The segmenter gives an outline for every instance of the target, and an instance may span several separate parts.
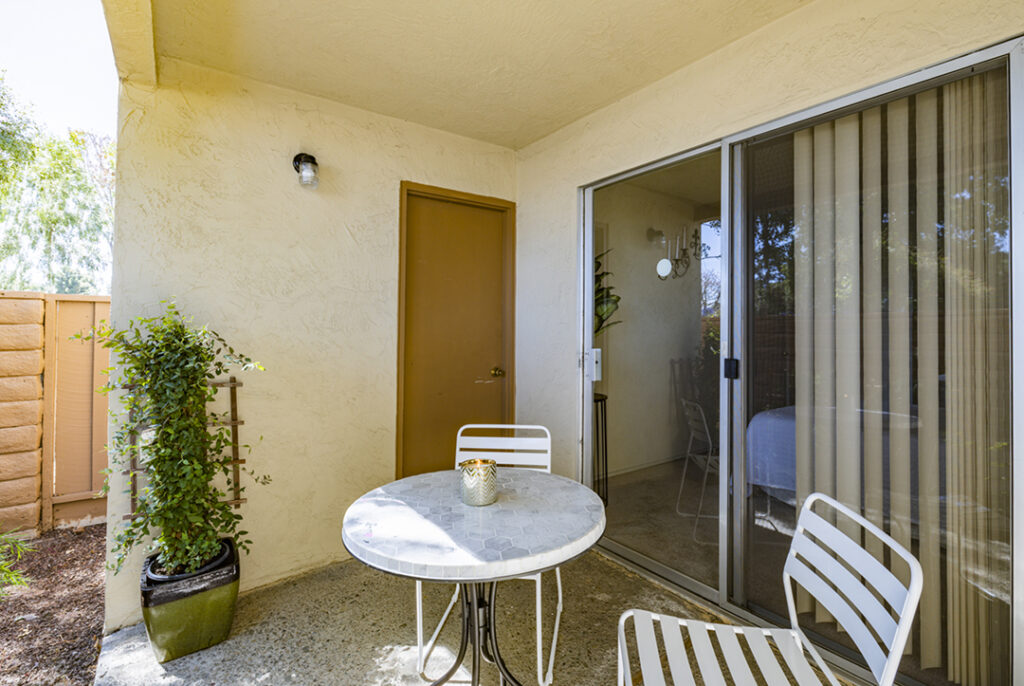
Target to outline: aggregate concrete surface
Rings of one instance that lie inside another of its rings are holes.
[[[235,686],[292,684],[358,686],[422,686],[430,682],[416,673],[415,589],[413,580],[377,572],[352,559],[246,594],[239,598],[232,634],[227,641],[200,652],[160,665],[152,654],[142,624],[119,630],[104,639],[95,679],[96,686]],[[564,604],[554,670],[554,683],[572,686],[615,684],[617,619],[624,610],[635,607],[711,621],[722,621],[718,616],[683,597],[637,575],[593,550],[562,566]],[[513,674],[526,686],[536,684],[536,652],[534,614],[534,583],[527,581],[505,581],[499,585],[497,603],[499,648]],[[448,668],[458,647],[459,621],[453,616],[444,628],[425,672],[435,679]],[[454,587],[449,584],[424,584],[424,611],[427,623],[440,617]],[[554,574],[544,574],[544,621],[545,657],[549,646],[556,601]],[[498,686],[497,670],[486,662],[482,668],[482,686]],[[450,684],[469,684],[468,660]],[[433,626],[424,626],[428,637]]]

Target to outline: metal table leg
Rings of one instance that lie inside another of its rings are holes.
[[[453,677],[464,660],[467,649],[471,646],[472,651],[471,664],[471,686],[479,686],[481,663],[484,661],[491,662],[498,668],[503,684],[510,686],[523,686],[511,675],[500,654],[496,632],[494,611],[497,583],[464,583],[462,602],[462,633],[458,655],[450,669],[439,679],[430,686],[440,686],[446,683]]]

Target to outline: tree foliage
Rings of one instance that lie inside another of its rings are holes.
[[[159,552],[158,566],[170,573],[194,572],[220,551],[219,538],[232,536],[238,548],[248,550],[247,532],[237,529],[242,517],[227,502],[226,491],[234,485],[230,459],[231,431],[222,421],[227,417],[207,410],[218,390],[207,382],[227,372],[233,364],[245,370],[263,369],[257,362],[234,351],[221,336],[205,327],[197,328],[170,302],[162,316],[132,319],[124,330],[105,325],[78,338],[95,338],[117,355],[118,366],[102,391],[120,390],[124,411],[111,444],[111,459],[124,468],[136,450],[142,473],[135,515],[115,536],[115,568],[119,570],[131,549],[155,536],[152,547]],[[270,480],[243,469],[260,484]]]
[[[10,91],[0,78],[0,253],[0,288],[68,293],[105,292],[109,289],[106,276],[111,261],[114,194],[114,146],[110,139],[82,131],[70,131],[65,138],[42,133],[27,114],[18,108]]]
[[[34,158],[36,144],[35,139],[38,134],[34,124],[25,112],[21,109],[6,85],[3,72],[0,72],[0,208],[6,206],[8,197],[22,175],[24,169]]]

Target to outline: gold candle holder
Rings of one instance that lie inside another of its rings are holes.
[[[495,460],[481,459],[470,459],[460,463],[461,475],[461,495],[464,503],[473,506],[485,506],[493,503],[497,500],[496,465]]]

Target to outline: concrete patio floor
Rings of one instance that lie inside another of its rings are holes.
[[[428,682],[416,674],[414,582],[378,572],[350,559],[240,597],[231,637],[222,644],[162,665],[155,661],[141,623],[105,637],[94,683],[98,686],[202,685],[217,686],[308,684],[367,686],[422,686]],[[615,683],[617,619],[623,610],[637,607],[708,620],[720,619],[707,609],[636,574],[595,551],[562,566],[564,605],[554,672],[554,683],[575,686]],[[499,645],[510,669],[525,686],[536,684],[533,583],[513,580],[500,585],[497,600]],[[458,619],[447,624],[426,670],[435,679],[447,669],[458,646]],[[438,619],[450,595],[452,585],[424,584],[425,616]],[[555,603],[554,575],[544,575],[545,638],[549,642]],[[485,663],[482,683],[490,686],[499,684],[495,668]],[[449,683],[468,684],[469,671],[465,668]]]

